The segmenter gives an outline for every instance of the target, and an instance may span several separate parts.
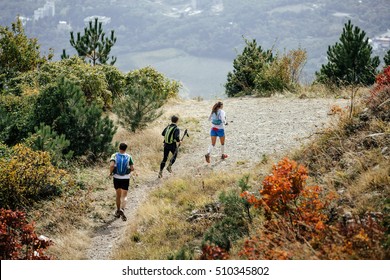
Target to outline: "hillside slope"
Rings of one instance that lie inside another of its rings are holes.
[[[207,164],[204,160],[204,156],[210,141],[208,134],[209,126],[207,119],[209,113],[214,102],[189,100],[170,105],[165,108],[166,114],[153,124],[159,132],[168,122],[170,114],[176,114],[180,116],[179,126],[183,129],[188,128],[190,138],[186,138],[180,150],[180,154],[171,174],[165,171],[163,180],[157,179],[157,167],[159,162],[155,164],[155,170],[144,170],[142,166],[143,156],[143,150],[132,151],[139,176],[137,180],[130,183],[134,186],[129,192],[127,210],[128,222],[114,219],[111,213],[113,209],[105,208],[108,216],[96,229],[92,238],[90,247],[85,254],[86,259],[111,259],[114,249],[121,244],[122,239],[126,236],[126,230],[131,227],[137,214],[137,209],[148,197],[149,192],[161,186],[164,181],[175,176],[202,176],[216,171],[236,173],[240,174],[251,168],[265,156],[280,156],[296,148],[308,139],[308,137],[330,120],[328,113],[332,105],[344,106],[347,101],[330,99],[296,99],[274,98],[267,99],[250,98],[228,99],[224,101],[224,108],[227,114],[229,124],[226,129],[226,152],[230,155],[226,161],[219,160],[219,142],[213,153],[211,164]],[[113,201],[114,192],[110,181],[106,180],[106,185],[101,190],[101,194],[107,198],[95,203],[107,203],[107,199]],[[122,136],[116,138],[126,139],[131,144],[132,139],[122,131]],[[107,171],[103,168],[100,173],[102,177],[106,175]],[[160,142],[161,138],[157,133],[155,141]],[[144,152],[148,148],[144,147]]]

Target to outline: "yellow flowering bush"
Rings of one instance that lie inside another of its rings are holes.
[[[36,201],[60,194],[65,188],[69,188],[75,185],[74,180],[68,175],[66,171],[54,167],[51,163],[49,153],[40,151],[35,151],[23,145],[19,144],[12,148],[9,156],[2,157],[0,160],[0,203],[1,207],[9,209],[19,209],[29,205]]]

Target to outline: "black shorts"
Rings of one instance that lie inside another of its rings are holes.
[[[128,190],[129,189],[129,185],[130,179],[121,179],[113,178],[114,187],[117,191],[118,188],[125,190]]]

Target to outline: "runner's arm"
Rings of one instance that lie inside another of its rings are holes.
[[[134,170],[134,163],[132,157],[130,157],[129,164],[130,171],[133,172]]]
[[[181,142],[180,137],[180,130],[181,129],[177,128],[176,129],[174,132],[174,138],[178,144],[179,143]]]
[[[110,169],[110,175],[112,175],[115,167],[115,161],[113,160],[110,161],[110,166],[109,171]]]
[[[226,125],[227,123],[227,119],[225,111],[221,110],[221,115],[220,115],[222,123]]]

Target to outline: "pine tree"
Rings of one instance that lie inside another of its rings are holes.
[[[385,68],[387,66],[390,66],[390,49],[389,49],[384,57]]]
[[[118,114],[120,123],[127,129],[133,131],[144,128],[149,123],[161,116],[162,112],[159,110],[166,101],[166,98],[160,94],[160,93],[144,83],[134,85],[130,85],[126,87],[124,96],[116,101],[114,105],[114,112]]]
[[[153,121],[161,115],[161,111],[160,109],[170,98],[174,98],[178,96],[181,84],[176,81],[169,79],[151,67],[145,67],[128,73],[125,78],[125,84],[122,97],[120,96],[115,100],[113,108],[114,112],[118,114],[119,122],[127,129],[133,131],[146,127],[149,122]]]
[[[94,102],[88,104],[84,95],[80,88],[74,83],[62,77],[58,82],[47,87],[41,92],[37,100],[34,111],[35,115],[34,119],[38,126],[43,123],[51,127],[59,135],[63,134],[70,143],[68,148],[64,150],[64,154],[72,150],[75,156],[87,155],[94,159],[107,153],[111,147],[111,142],[116,129],[111,121],[108,117],[102,118],[102,109]]]
[[[256,40],[254,39],[251,41],[245,40],[246,45],[242,53],[235,58],[233,62],[233,72],[229,72],[227,78],[227,83],[225,84],[226,94],[231,97],[244,94],[245,95],[251,95],[255,87],[255,80],[258,73],[260,73],[263,67],[266,63],[270,63],[273,59],[271,50],[265,51],[262,50],[261,46],[258,46]]]
[[[328,62],[326,65],[322,65],[320,72],[316,72],[316,80],[321,83],[330,83],[337,86],[360,85],[371,85],[375,82],[376,70],[379,65],[379,56],[371,57],[372,53],[372,49],[366,37],[366,33],[359,28],[352,25],[350,19],[344,26],[339,42],[332,46],[329,46],[327,52],[328,58]]]
[[[74,31],[70,32],[71,37],[70,42],[71,46],[75,48],[79,56],[88,61],[93,65],[100,64],[107,64],[111,50],[114,45],[116,41],[116,37],[114,35],[114,30],[111,30],[111,34],[110,38],[105,37],[105,33],[102,27],[102,22],[98,22],[98,18],[95,18],[95,22],[89,21],[89,28],[85,27],[84,32],[84,36],[78,31],[76,40],[73,32]],[[116,61],[116,57],[112,56],[111,59],[110,65],[114,65]],[[69,58],[64,49],[61,58],[64,59]]]
[[[30,147],[34,150],[45,151],[49,153],[51,157],[51,161],[53,165],[58,166],[65,160],[70,159],[74,153],[70,152],[66,154],[63,152],[70,146],[70,141],[65,138],[63,134],[59,135],[49,126],[42,123],[38,126],[35,127],[35,134],[30,133],[28,138],[25,141],[26,145]]]

